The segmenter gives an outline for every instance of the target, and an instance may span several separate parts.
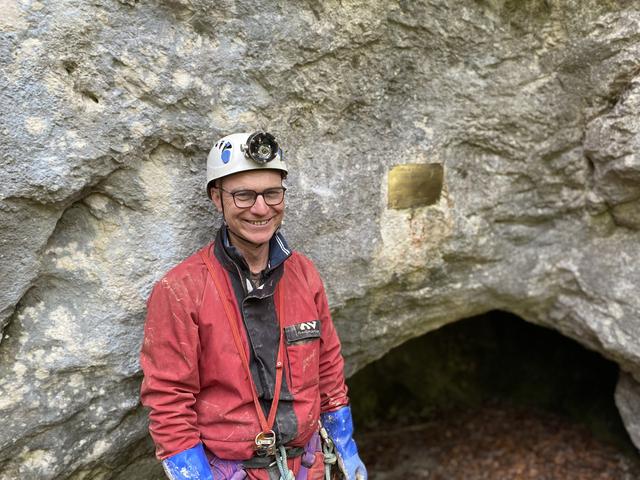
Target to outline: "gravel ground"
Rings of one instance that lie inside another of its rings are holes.
[[[400,428],[361,432],[357,437],[361,455],[367,466],[370,480],[413,479],[449,480],[640,480],[640,455],[597,439],[586,429],[554,415],[506,406],[490,405],[478,409],[447,414],[430,421]]]

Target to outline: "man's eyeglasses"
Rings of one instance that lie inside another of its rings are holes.
[[[280,204],[283,202],[286,189],[285,187],[276,187],[265,190],[261,192],[257,192],[252,190],[240,190],[233,192],[227,191],[220,187],[216,187],[220,190],[231,195],[237,208],[249,208],[254,205],[259,195],[263,197],[264,202],[269,206],[275,206]]]

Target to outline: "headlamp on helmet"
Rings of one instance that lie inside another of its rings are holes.
[[[260,164],[264,164],[269,162],[275,158],[279,149],[278,144],[273,135],[265,132],[256,132],[249,137],[245,145],[243,145],[242,150],[247,157]]]

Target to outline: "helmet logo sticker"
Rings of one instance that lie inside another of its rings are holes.
[[[232,145],[229,141],[224,146],[222,151],[221,154],[221,158],[223,163],[226,164],[230,161],[231,157],[232,149],[231,151]]]

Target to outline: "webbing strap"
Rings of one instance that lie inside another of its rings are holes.
[[[212,278],[225,312],[233,337],[236,348],[241,358],[242,364],[249,379],[254,403],[262,431],[264,434],[271,432],[275,421],[282,383],[283,370],[284,334],[283,330],[284,322],[284,312],[282,299],[283,295],[283,291],[280,281],[276,288],[276,310],[279,323],[280,337],[276,363],[276,368],[275,389],[268,417],[266,419],[259,401],[255,384],[250,370],[248,357],[243,345],[238,327],[238,321],[236,317],[235,312],[224,290],[221,285],[221,279],[218,277],[222,275],[220,264],[216,268],[205,251],[200,251],[200,254]]]

